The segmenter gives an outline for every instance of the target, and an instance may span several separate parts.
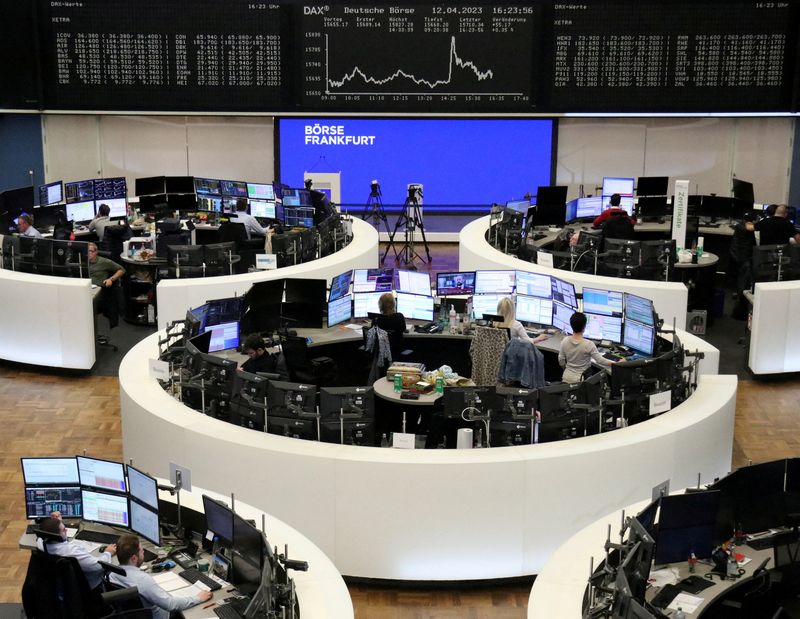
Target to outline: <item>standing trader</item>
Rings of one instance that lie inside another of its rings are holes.
[[[800,243],[800,234],[794,226],[787,218],[788,211],[786,205],[777,205],[773,204],[768,207],[767,212],[768,216],[753,224],[748,222],[746,226],[748,230],[754,230],[759,232],[759,245],[780,245],[789,243],[792,239],[796,242]]]
[[[119,538],[117,545],[117,555],[119,563],[126,573],[124,577],[115,573],[110,574],[110,578],[114,583],[127,587],[137,587],[144,606],[152,612],[153,619],[169,619],[170,612],[186,609],[211,599],[212,595],[211,591],[199,591],[196,596],[179,597],[171,595],[158,585],[151,575],[141,570],[140,567],[144,561],[144,550],[138,537],[134,535],[124,535]]]

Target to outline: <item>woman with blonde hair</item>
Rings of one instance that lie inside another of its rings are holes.
[[[544,341],[551,336],[542,334],[534,338],[530,338],[522,324],[514,318],[514,306],[510,297],[504,297],[498,302],[497,313],[503,317],[503,322],[495,325],[495,326],[509,329],[511,338],[530,342],[533,344]]]

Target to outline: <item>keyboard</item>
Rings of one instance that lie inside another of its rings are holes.
[[[191,568],[183,571],[179,574],[183,579],[193,584],[198,581],[208,587],[211,591],[215,591],[221,589],[221,585],[217,582],[208,577],[195,568]]]
[[[241,619],[250,601],[248,598],[229,598],[228,602],[222,605],[218,605],[214,609],[215,614],[222,619]]]
[[[603,354],[604,358],[609,360],[612,361],[617,361],[622,359],[622,357],[614,353],[610,352],[607,352]]]
[[[75,539],[102,544],[115,544],[118,540],[121,534],[109,533],[105,533],[89,530],[81,530],[75,535]]]
[[[659,608],[666,608],[673,600],[677,595],[683,591],[679,586],[672,584],[667,584],[658,592],[650,602],[652,606]]]

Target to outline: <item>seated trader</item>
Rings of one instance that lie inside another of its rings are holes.
[[[19,233],[23,236],[38,238],[43,238],[41,233],[37,229],[33,227],[33,216],[26,214],[22,214],[18,220],[18,225]]]
[[[599,229],[610,219],[617,216],[623,216],[633,225],[637,224],[635,218],[629,216],[624,209],[620,208],[621,200],[621,196],[618,194],[613,194],[610,199],[610,204],[609,208],[602,212],[599,216],[595,218],[592,224],[592,228]]]
[[[99,241],[103,241],[105,228],[113,223],[109,219],[110,211],[110,207],[105,204],[100,204],[97,213],[97,217],[90,222],[88,226],[90,231],[96,231]]]
[[[257,236],[264,237],[272,233],[272,228],[263,228],[255,217],[247,213],[247,208],[248,204],[246,199],[242,198],[237,198],[236,205],[237,212],[231,216],[230,220],[234,223],[240,223],[244,225],[247,235],[248,241],[253,235]]]
[[[63,542],[51,542],[47,544],[47,553],[64,557],[72,557],[76,559],[85,575],[90,589],[97,589],[101,584],[103,570],[98,561],[110,562],[112,556],[117,552],[116,545],[112,544],[108,545],[103,553],[96,555],[91,554],[72,541],[68,540],[65,526],[60,518],[51,517],[45,519],[39,523],[38,528],[46,532],[61,536]]]
[[[125,269],[111,260],[102,256],[98,256],[98,249],[96,244],[90,242],[88,247],[89,263],[89,275],[93,284],[104,289],[95,298],[96,305],[95,309],[96,313],[101,313],[107,317],[111,328],[115,328],[118,322],[119,308],[116,298],[110,289],[116,281],[125,275]]]
[[[272,373],[276,372],[277,362],[277,355],[270,354],[266,349],[266,345],[262,338],[257,334],[251,334],[245,340],[243,346],[243,352],[250,358],[242,364],[241,369],[248,372],[253,373],[261,372]]]
[[[791,222],[787,219],[788,211],[786,205],[778,205],[772,204],[767,209],[767,216],[754,224],[750,223],[746,224],[748,230],[754,230],[759,232],[759,245],[765,245],[786,244],[793,240],[800,243],[800,234]]]
[[[406,332],[406,323],[403,314],[396,312],[396,308],[394,296],[390,291],[380,296],[378,302],[380,314],[373,322],[373,326],[376,326],[388,332],[391,350],[393,359],[397,359],[402,349],[403,334]]]
[[[151,611],[154,619],[168,619],[171,611],[177,611],[186,609],[211,599],[212,595],[211,591],[201,591],[195,596],[178,597],[170,594],[157,584],[151,575],[141,570],[140,566],[144,561],[144,550],[138,537],[134,535],[124,535],[119,538],[117,545],[117,556],[120,566],[127,572],[125,577],[115,573],[110,574],[111,581],[125,587],[137,587],[144,606]]]
[[[601,355],[592,341],[585,339],[583,335],[587,322],[586,315],[581,312],[574,312],[570,319],[570,325],[573,331],[572,335],[566,337],[562,340],[558,357],[559,363],[564,370],[562,376],[562,381],[566,383],[577,383],[582,381],[584,374],[590,367],[592,360],[602,365],[608,366],[614,363]]]
[[[511,338],[527,341],[533,344],[543,341],[551,337],[545,334],[542,334],[533,339],[528,336],[526,331],[522,324],[514,318],[514,309],[512,301],[509,297],[504,297],[498,302],[497,309],[497,313],[503,317],[503,322],[495,325],[496,327],[509,329]]]

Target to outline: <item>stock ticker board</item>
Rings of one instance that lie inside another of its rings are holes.
[[[0,28],[5,37],[0,45],[15,60],[0,67],[0,77],[8,87],[0,99],[3,108],[212,112],[297,112],[477,114],[587,112],[657,112],[794,111],[798,97],[798,2],[675,2],[670,0],[567,3],[539,2],[340,3],[314,4],[291,1],[264,3],[241,0],[39,0],[35,11],[19,8]]]

